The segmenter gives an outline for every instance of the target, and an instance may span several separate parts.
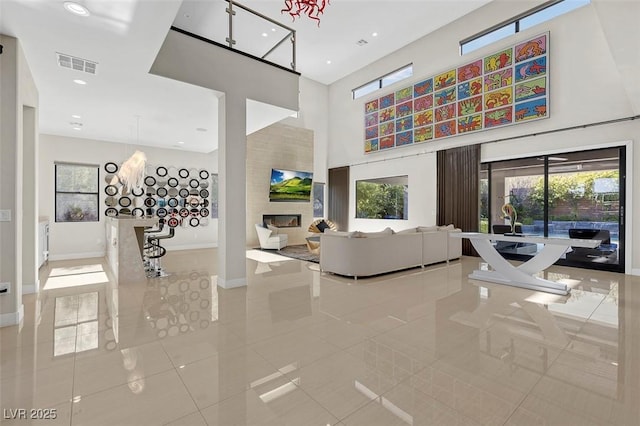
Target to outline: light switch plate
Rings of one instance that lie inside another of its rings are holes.
[[[11,210],[0,210],[0,222],[10,222],[11,220]]]

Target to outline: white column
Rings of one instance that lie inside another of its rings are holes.
[[[246,155],[247,140],[246,135],[246,100],[244,96],[230,93],[219,98],[219,114],[218,118],[219,134],[219,221],[218,264],[219,268],[218,277],[218,286],[224,288],[230,288],[246,286]]]

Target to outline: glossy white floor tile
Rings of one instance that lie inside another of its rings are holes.
[[[25,315],[22,325],[0,328],[0,420],[3,425],[250,425],[291,426],[408,425],[639,425],[640,406],[640,277],[553,266],[545,276],[570,282],[574,291],[565,297],[470,280],[467,275],[479,265],[478,257],[359,280],[320,273],[317,265],[254,251],[247,258],[248,287],[228,290],[216,288],[216,250],[171,252],[163,261],[171,276],[118,287],[101,259],[52,262],[40,270],[44,291],[24,297]],[[20,409],[51,409],[55,420],[19,419]]]

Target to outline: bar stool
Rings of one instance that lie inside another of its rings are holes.
[[[160,220],[159,223],[158,229],[153,228],[145,231],[145,237],[146,241],[145,248],[145,270],[148,278],[162,277],[169,276],[162,267],[161,263],[161,259],[166,253],[166,249],[160,243],[161,240],[174,237],[175,231],[171,226],[168,233],[164,234],[160,234],[164,228],[164,220]]]

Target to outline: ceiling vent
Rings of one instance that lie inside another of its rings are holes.
[[[363,46],[369,43],[367,42],[369,41],[363,40],[365,39],[361,39],[355,43],[359,46]]]
[[[96,74],[97,68],[97,62],[95,62],[84,59],[61,53],[57,53],[57,58],[59,66],[79,71],[85,72],[91,74]]]

